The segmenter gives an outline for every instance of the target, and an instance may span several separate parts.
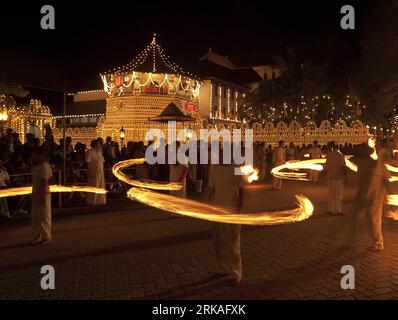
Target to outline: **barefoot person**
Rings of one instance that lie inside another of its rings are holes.
[[[370,178],[369,188],[367,196],[371,203],[370,208],[372,227],[373,241],[373,245],[369,249],[373,251],[380,251],[384,249],[384,241],[382,233],[382,225],[383,207],[386,202],[386,198],[388,193],[390,172],[385,167],[387,157],[382,154],[386,150],[382,148],[378,152],[378,159],[374,170]]]
[[[366,144],[362,144],[356,148],[355,156],[350,160],[358,166],[357,175],[357,192],[354,207],[353,214],[351,215],[349,231],[347,235],[347,242],[349,246],[355,247],[360,233],[360,227],[364,220],[370,216],[371,205],[371,201],[368,197],[368,192],[370,188],[371,176],[373,175],[376,165],[376,161],[370,157],[374,150]]]
[[[42,147],[36,147],[32,152],[32,201],[31,214],[33,234],[33,240],[31,241],[31,245],[44,244],[51,240],[51,196],[49,188],[49,181],[52,176],[52,170],[46,158]]]
[[[242,277],[242,270],[240,236],[241,226],[236,224],[215,223],[213,230],[213,241],[218,267],[217,274],[231,277],[232,285],[238,285]],[[242,191],[243,181],[241,176],[235,174],[233,165],[211,165],[209,177],[208,191],[209,199],[211,202],[221,206],[240,209],[242,205]]]

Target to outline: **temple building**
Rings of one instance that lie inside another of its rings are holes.
[[[119,140],[122,126],[126,141],[145,141],[145,134],[150,129],[162,129],[166,132],[167,125],[160,121],[152,120],[158,116],[172,103],[178,107],[185,115],[191,117],[192,121],[177,121],[177,130],[184,128],[189,128],[196,131],[203,127],[203,120],[199,111],[199,97],[200,89],[203,83],[199,78],[181,68],[167,55],[162,47],[158,44],[155,34],[150,44],[129,63],[100,75],[103,82],[103,91],[80,92],[74,96],[74,105],[80,104],[80,114],[67,114],[70,118],[67,133],[75,137],[74,131],[80,136],[87,135],[85,141],[96,136],[111,137],[115,140]],[[93,117],[97,119],[96,127],[88,126],[85,121]],[[58,135],[62,134],[59,122],[57,127],[54,131]],[[104,109],[102,103],[106,101]]]
[[[66,135],[87,143],[92,139],[99,136],[105,137],[109,136],[116,140],[120,140],[120,132],[123,126],[126,141],[145,141],[145,134],[150,129],[163,129],[166,135],[167,124],[153,120],[172,103],[193,121],[177,121],[177,130],[183,128],[189,128],[195,131],[210,126],[240,127],[242,121],[240,111],[244,105],[247,93],[255,89],[262,80],[269,79],[279,76],[283,71],[274,61],[262,61],[253,66],[247,63],[242,57],[236,56],[232,59],[215,53],[211,49],[198,60],[197,64],[192,66],[195,75],[184,70],[173,61],[158,43],[155,34],[152,41],[130,62],[100,75],[103,83],[103,90],[97,90],[74,93],[73,101],[67,108]],[[56,116],[54,123],[54,134],[58,140],[62,135],[62,116]]]
[[[43,141],[46,130],[45,132],[45,126],[52,126],[52,115],[49,107],[42,104],[40,100],[36,99],[30,99],[29,103],[18,105],[9,109],[8,113],[9,115],[7,123],[6,128],[10,128],[19,133],[21,141],[25,142],[25,135],[28,133],[32,133],[35,137],[40,139],[42,143]]]

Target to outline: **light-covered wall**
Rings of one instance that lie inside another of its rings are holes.
[[[201,116],[205,119],[211,118],[217,120],[217,119],[229,121],[235,121],[239,122],[238,113],[239,109],[244,103],[244,95],[248,90],[230,83],[215,79],[206,79],[200,89],[199,100],[199,111]]]
[[[211,96],[211,80],[205,80],[202,85],[200,89],[199,98],[199,114],[200,114],[202,118],[206,119],[210,117],[211,113],[210,112],[210,106],[211,100],[210,102]]]

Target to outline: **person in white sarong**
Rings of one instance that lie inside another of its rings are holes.
[[[350,221],[350,226],[347,233],[347,244],[350,246],[355,247],[361,231],[361,226],[369,220],[364,218],[369,218],[372,201],[368,197],[368,192],[370,188],[371,177],[373,174],[376,167],[376,161],[370,157],[374,150],[366,144],[362,144],[356,148],[354,157],[350,159],[350,160],[357,165],[357,192]]]
[[[383,141],[382,146],[378,151],[378,159],[376,163],[376,167],[370,178],[369,189],[366,197],[371,201],[370,210],[371,220],[372,224],[373,244],[369,249],[373,251],[380,251],[384,249],[384,239],[382,233],[382,221],[384,205],[386,202],[386,198],[389,190],[389,179],[391,175],[389,171],[386,168],[387,160],[391,159]]]
[[[105,189],[104,166],[105,160],[102,153],[102,149],[98,140],[93,140],[90,145],[91,145],[91,149],[87,150],[85,154],[85,160],[87,164],[88,174],[88,186]],[[86,200],[89,205],[100,205],[106,203],[106,194],[87,193]]]
[[[278,141],[278,147],[274,149],[272,159],[273,166],[274,168],[278,166],[282,165],[285,163],[286,155],[285,144],[283,140]],[[273,184],[272,186],[274,190],[281,190],[282,186],[282,179],[275,177],[273,177]]]
[[[242,275],[241,246],[240,234],[241,230],[241,226],[237,224],[218,223],[214,223],[213,232],[213,243],[218,266],[217,274],[224,276],[232,277],[233,285],[237,285],[241,281]],[[208,199],[211,203],[228,208],[238,210],[242,207],[243,195],[243,180],[241,175],[235,175],[234,169],[234,165],[211,165],[209,171],[208,194]]]
[[[168,167],[170,168],[169,173],[169,181],[172,182],[178,182],[182,184],[182,189],[175,191],[170,191],[170,194],[176,196],[184,198],[186,197],[187,179],[188,174],[189,172],[189,168],[187,164],[181,164],[177,162],[177,164],[172,164]]]
[[[310,159],[317,159],[321,158],[321,150],[319,146],[317,141],[314,141],[313,144],[312,149],[311,147],[309,151]],[[318,176],[319,172],[316,170],[310,170],[309,175],[309,180],[312,182],[318,182]]]
[[[345,175],[346,173],[345,158],[343,154],[339,152],[337,147],[334,142],[330,142],[329,145],[330,150],[327,154],[325,168],[327,176],[327,180],[329,192],[329,213],[336,214],[343,214],[342,207],[342,202],[343,196]]]
[[[32,161],[34,165],[32,167],[32,194],[31,219],[33,234],[33,239],[31,242],[32,245],[44,244],[51,241],[51,195],[49,187],[49,181],[52,176],[52,172],[51,167],[44,155],[44,151],[42,147],[38,147],[32,151]]]

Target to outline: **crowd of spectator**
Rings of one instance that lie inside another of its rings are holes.
[[[98,138],[92,141],[90,146],[80,142],[74,142],[70,136],[56,142],[51,131],[47,131],[43,142],[32,134],[27,132],[23,144],[19,133],[8,128],[0,139],[0,188],[15,187],[29,185],[32,162],[31,155],[34,148],[41,146],[54,172],[54,183],[71,185],[87,183],[90,179],[88,155],[95,145],[96,152],[102,155],[99,161],[103,163],[103,173],[107,190],[118,192],[122,187],[121,183],[113,176],[111,169],[114,164],[120,160],[145,157],[146,145],[142,142],[128,142],[121,148],[118,142],[113,141],[111,137],[104,138]],[[315,140],[313,143],[298,145],[293,144],[278,146],[262,143],[255,143],[253,151],[254,165],[259,171],[259,181],[270,177],[270,172],[275,164],[275,153],[276,147],[283,148],[284,157],[285,161],[298,160],[303,160],[327,153],[327,145],[319,146]],[[137,179],[147,179],[163,181],[181,181],[186,186],[183,191],[188,188],[198,188],[198,181],[200,181],[199,187],[205,183],[207,169],[205,165],[182,165],[178,164],[173,165],[161,164],[152,165],[144,164],[136,167],[134,173]],[[0,202],[2,214],[19,213],[26,213],[27,203],[26,197],[8,198],[9,210],[5,206],[4,201]],[[340,151],[344,154],[353,154],[355,147],[351,144],[339,145]],[[64,155],[67,169],[65,173],[66,181],[62,181],[61,169],[63,169]],[[71,201],[72,194],[67,196],[64,201]],[[200,157],[200,151],[198,147],[198,160]]]

